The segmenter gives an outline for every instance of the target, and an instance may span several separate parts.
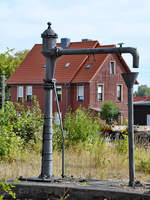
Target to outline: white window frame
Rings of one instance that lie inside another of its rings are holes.
[[[116,68],[116,64],[115,61],[110,61],[110,75],[114,75],[116,73],[116,69],[114,68]],[[113,71],[112,68],[112,62],[113,64]]]
[[[122,102],[123,100],[123,85],[121,84],[117,84],[116,93],[117,102]],[[118,97],[118,85],[120,88],[120,95]],[[120,101],[119,99],[120,96]]]
[[[24,87],[22,86],[17,86],[17,101],[22,101],[24,96]]]
[[[32,101],[32,86],[26,86],[26,101]]]
[[[77,88],[77,101],[84,101],[84,85],[78,85]]]
[[[104,84],[97,84],[97,100],[100,102],[104,101]],[[102,98],[100,100],[99,98],[99,94],[102,94]],[[99,86],[100,86],[102,91],[100,92]]]
[[[61,101],[62,99],[62,86],[58,85],[56,86],[56,90],[58,101]],[[60,94],[58,93],[60,90]],[[59,95],[60,95],[60,96],[59,97]]]

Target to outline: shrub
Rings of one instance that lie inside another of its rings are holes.
[[[1,178],[0,183],[0,192],[3,193],[4,193],[3,195],[0,195],[0,200],[2,200],[6,197],[5,196],[6,193],[7,194],[12,198],[10,199],[16,199],[16,195],[13,191],[13,189],[15,186],[14,185],[7,182],[7,180],[2,180]],[[19,182],[19,180],[15,180],[12,182]]]
[[[99,136],[100,130],[99,116],[95,116],[88,110],[84,108],[80,107],[73,113],[70,110],[69,114],[68,112],[64,121],[65,139],[65,144],[66,146],[75,145],[81,142],[84,142],[88,140],[91,140],[91,143],[96,138]]]
[[[106,103],[105,101],[101,108],[101,118],[104,120],[106,120],[106,123],[109,124],[113,123],[114,121],[118,120],[119,114],[120,114],[119,109],[114,103],[110,101],[106,101]]]
[[[41,140],[41,135],[42,119],[42,115],[38,104],[35,100],[34,102],[34,106],[30,108],[28,107],[26,108],[22,105],[17,103],[7,102],[5,104],[5,108],[0,110],[0,157],[4,159],[11,160],[17,158],[17,153],[18,153],[23,149],[25,145],[32,146],[38,141],[36,140]]]

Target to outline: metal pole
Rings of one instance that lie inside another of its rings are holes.
[[[2,110],[4,108],[5,100],[5,75],[2,75]]]
[[[135,169],[134,152],[134,123],[133,102],[133,86],[135,82],[138,75],[138,72],[129,72],[127,73],[123,73],[122,76],[127,86],[128,90],[128,137],[129,155],[129,186],[132,186],[132,188],[135,184]]]
[[[55,49],[56,47],[56,43],[57,35],[51,28],[51,24],[49,21],[48,26],[48,28],[43,32],[41,36],[43,40],[42,50],[42,54],[46,57],[46,72],[44,82],[45,96],[44,115],[43,135],[42,152],[42,162],[41,173],[39,177],[43,179],[50,179],[52,176],[52,164],[53,160],[52,153],[53,148],[52,143],[52,117],[53,119],[52,110],[52,102],[53,100],[52,95],[52,91],[54,87],[54,84],[52,80],[53,79],[55,66],[56,60],[56,56],[54,55],[48,55],[49,52],[51,52],[51,49]]]
[[[133,87],[129,87],[128,90],[128,136],[129,144],[128,142],[129,146],[129,186],[134,186],[135,182],[135,168],[134,151],[134,128],[133,111]]]
[[[65,152],[64,137],[64,132],[63,127],[62,118],[60,114],[60,109],[59,105],[58,98],[56,90],[56,81],[57,80],[53,79],[54,85],[54,89],[56,101],[57,107],[59,118],[60,123],[60,127],[62,135],[62,178],[66,177],[65,176]]]
[[[52,79],[51,70],[50,66],[54,66],[55,64],[56,59],[53,55],[52,57],[46,57],[46,79],[44,80],[45,98],[45,104],[44,117],[43,136],[42,156],[42,169],[40,177],[43,178],[50,178],[52,175],[52,169],[53,163],[52,165],[53,160],[52,153],[53,148],[52,143],[52,121],[53,117],[52,112],[52,91],[54,87],[54,85],[51,79]]]

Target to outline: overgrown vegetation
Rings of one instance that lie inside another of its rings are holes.
[[[102,135],[103,125],[99,123],[100,116],[93,115],[90,111],[79,107],[74,113],[70,112],[68,113],[64,122],[65,145],[66,149],[65,156],[65,174],[68,176],[73,175],[78,177],[82,177],[104,179],[111,179],[128,180],[128,137],[125,133],[124,139],[111,141],[109,138],[105,139]],[[11,178],[14,178],[21,175],[25,177],[36,176],[40,175],[41,157],[41,143],[42,127],[43,123],[42,116],[38,103],[35,100],[33,108],[24,108],[22,104],[15,104],[11,102],[7,102],[5,105],[5,111],[1,110],[0,113],[0,156],[1,160],[0,165],[0,176]],[[150,173],[149,149],[135,147],[135,154],[136,176],[140,178],[140,177]],[[54,149],[53,153],[54,175],[61,175],[61,158],[62,136],[59,126],[54,124],[53,127],[54,131],[53,135]]]
[[[68,112],[64,121],[64,126],[65,144],[66,148],[71,147],[69,146],[74,146],[80,143],[85,143],[87,142],[94,143],[99,137],[101,125],[99,122],[100,118],[99,115],[95,116],[89,110],[79,107],[76,111],[72,113],[70,110],[69,114]],[[62,135],[58,125],[54,125],[54,146],[59,149],[61,148],[62,140]]]
[[[16,186],[11,185],[13,184],[8,183],[6,179],[4,180],[1,179],[0,182],[0,192],[7,194],[13,199],[16,199],[16,195],[13,191],[13,188]],[[4,194],[2,195],[0,195],[0,200],[3,200],[5,196]],[[18,180],[14,180],[14,182],[18,182]]]
[[[34,146],[38,140],[41,140],[42,115],[38,104],[36,100],[34,102],[34,106],[30,108],[28,107],[25,108],[22,104],[9,102],[6,102],[5,105],[4,109],[0,109],[0,158],[3,159],[11,161],[17,158],[19,152],[24,150],[27,146],[30,148]]]

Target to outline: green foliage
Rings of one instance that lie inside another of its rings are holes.
[[[101,108],[101,118],[104,120],[106,120],[106,123],[109,124],[113,123],[116,119],[117,121],[120,113],[119,110],[119,108],[114,103],[110,101],[106,101],[106,103],[105,101]]]
[[[12,189],[16,186],[14,186],[11,184],[7,182],[7,180],[2,181],[4,180],[0,180],[0,192],[3,192],[10,195],[13,199],[16,199],[16,195],[13,191]],[[3,200],[5,195],[1,195],[0,198],[0,200]],[[14,182],[18,182],[18,180],[14,180]]]
[[[139,97],[150,96],[150,88],[147,87],[147,85],[141,85],[139,86],[137,91],[135,91],[134,96]]]
[[[150,160],[148,157],[147,159],[143,159],[138,162],[136,168],[137,166],[137,170],[142,171],[142,172],[150,174]]]
[[[37,101],[34,101],[34,106],[31,108],[27,107],[25,109],[23,105],[17,103],[7,102],[6,102],[4,110],[2,108],[0,111],[0,158],[7,160],[11,160],[16,159],[19,152],[23,150],[23,149],[27,144],[30,148],[31,147],[39,140],[41,140],[41,135],[42,119],[42,115],[38,104]]]
[[[62,148],[63,139],[61,130],[59,125],[56,125],[54,122],[53,124],[53,145],[54,149],[61,150]],[[66,132],[64,129],[64,133]],[[67,134],[63,134],[65,135]]]
[[[19,51],[14,54],[14,55],[12,54],[14,50],[15,49],[11,49],[7,48],[7,50],[3,53],[0,54],[0,89],[1,87],[2,78],[1,75],[5,75],[6,79],[6,81],[15,70],[23,60],[29,51],[27,50]],[[9,100],[10,96],[10,93],[9,86],[6,86],[5,90],[6,94],[6,100]],[[1,94],[2,96],[1,92],[1,88],[0,91],[0,108],[1,106]]]
[[[15,70],[18,66],[23,60],[29,51],[27,50],[16,52],[13,56],[12,53],[14,50],[15,49],[11,49],[7,48],[7,50],[3,53],[0,54],[0,75],[5,75],[7,80],[8,77],[9,79],[9,77]]]
[[[128,136],[126,132],[125,134],[123,134],[124,139],[120,140],[116,140],[115,143],[115,149],[118,153],[125,154],[128,152]]]
[[[82,142],[83,143],[89,140],[91,141],[95,140],[95,138],[99,136],[100,130],[99,116],[94,116],[89,110],[79,107],[73,114],[70,110],[69,114],[68,112],[64,121],[64,125],[65,141],[65,146],[67,147],[75,145]],[[60,147],[62,143],[62,137],[61,132],[58,126],[55,125],[54,132],[54,140],[55,146]]]

